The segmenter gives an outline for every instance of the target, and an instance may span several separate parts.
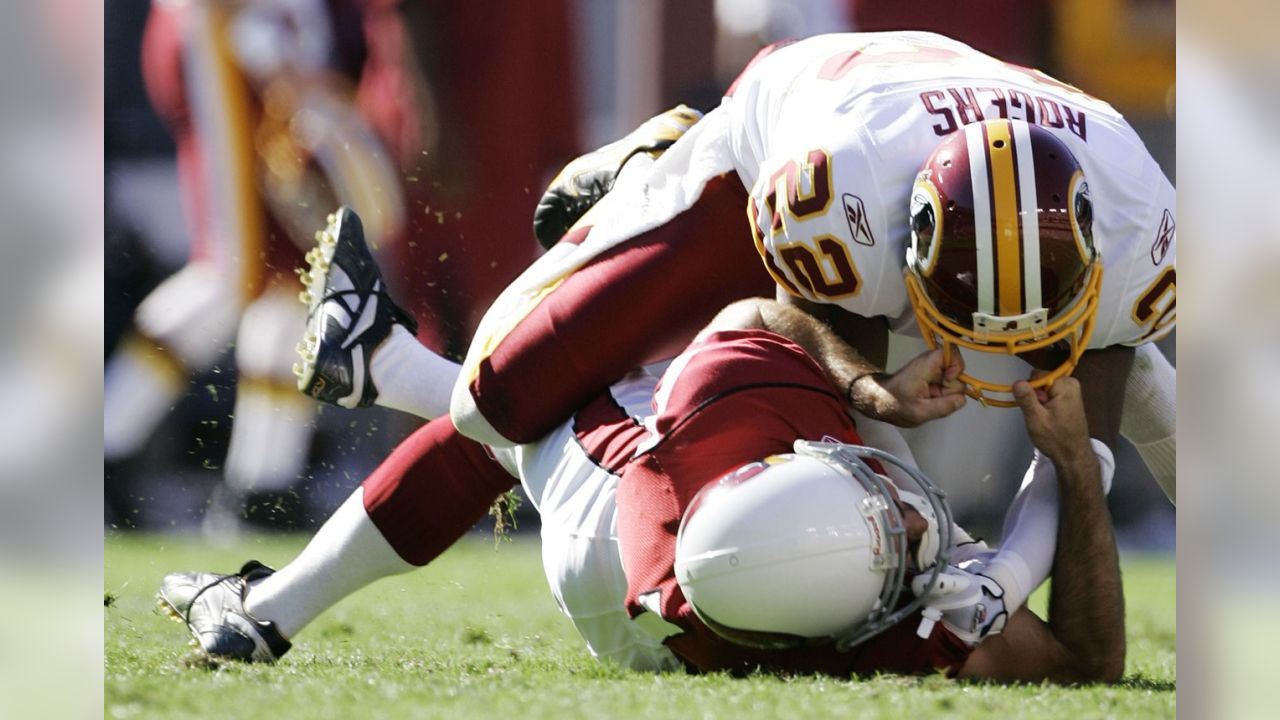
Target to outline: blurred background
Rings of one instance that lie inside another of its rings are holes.
[[[296,530],[316,527],[416,422],[392,411],[322,409],[296,392],[290,368],[304,318],[294,270],[327,212],[341,201],[359,210],[396,294],[420,320],[420,340],[439,352],[460,356],[486,305],[540,250],[531,233],[532,210],[546,183],[568,159],[623,135],[653,114],[681,102],[708,111],[760,46],[780,39],[847,30],[925,29],[945,33],[1008,61],[1044,70],[1114,104],[1132,122],[1168,175],[1175,173],[1173,0],[922,0],[906,3],[859,0],[539,0],[495,0],[484,3],[371,0],[107,0],[105,22],[105,332],[104,489],[106,523],[112,529],[203,531],[212,542],[229,542],[244,530]],[[1175,513],[1134,452],[1125,448],[1111,500],[1121,542],[1127,549],[1172,551]],[[979,482],[943,481],[964,524],[994,536],[1031,451]],[[524,513],[519,528],[536,529],[536,516]],[[1172,336],[1161,347],[1174,358]]]

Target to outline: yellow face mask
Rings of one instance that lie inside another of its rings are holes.
[[[1096,259],[1089,268],[1084,291],[1075,303],[1051,321],[1021,329],[999,330],[984,328],[973,329],[964,327],[943,315],[924,292],[916,275],[909,268],[905,274],[908,295],[922,336],[931,349],[944,349],[944,361],[949,362],[952,354],[960,348],[1019,356],[1066,342],[1070,349],[1067,358],[1055,368],[1046,370],[1045,374],[1029,381],[1033,388],[1042,388],[1071,373],[1087,348],[1095,326],[1103,272],[1101,260]],[[970,396],[987,406],[1014,407],[1012,384],[997,383],[962,373],[958,378],[967,385]]]

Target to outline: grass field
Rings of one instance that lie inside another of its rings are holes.
[[[155,609],[154,592],[164,572],[189,569],[233,571],[250,556],[278,567],[291,559],[305,537],[252,537],[233,549],[215,550],[185,536],[115,534],[107,537],[104,559],[106,718],[188,718],[221,716],[241,720],[261,718],[556,718],[910,718],[1125,718],[1174,717],[1175,702],[1175,575],[1172,557],[1128,557],[1123,561],[1128,612],[1129,655],[1125,682],[1117,687],[996,686],[952,683],[940,677],[912,678],[884,677],[866,681],[802,678],[650,675],[627,672],[597,664],[556,607],[542,576],[536,537],[524,536],[498,546],[480,535],[468,539],[423,571],[378,582],[324,614],[301,634],[291,652],[276,666],[224,665],[218,668],[191,661],[185,629]],[[1031,604],[1041,614],[1046,600],[1042,591]]]

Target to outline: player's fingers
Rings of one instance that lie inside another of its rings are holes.
[[[1055,381],[1047,388],[1050,399],[1065,398],[1069,399],[1079,395],[1079,382],[1075,378],[1067,376],[1060,378]]]
[[[1034,423],[1043,423],[1046,413],[1038,393],[1027,381],[1016,381],[1013,386],[1013,392],[1015,400],[1030,425]]]
[[[965,366],[964,360],[962,354],[957,350],[953,350],[950,354],[950,361],[944,372],[944,376],[947,381],[955,381],[963,373]]]
[[[919,357],[920,363],[920,369],[925,377],[934,382],[943,379],[944,361],[944,352],[940,349],[935,349],[926,353]]]
[[[967,399],[966,395],[946,395],[936,398],[922,399],[918,404],[916,416],[917,424],[948,416],[963,407]]]
[[[943,395],[965,394],[967,389],[965,383],[955,378],[948,378],[943,381],[940,387]]]

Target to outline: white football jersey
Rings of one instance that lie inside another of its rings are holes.
[[[1050,130],[1070,148],[1082,167],[1094,202],[1094,240],[1105,265],[1098,320],[1089,347],[1142,343],[1163,336],[1175,326],[1175,191],[1130,125],[1110,105],[1039,72],[1003,62],[940,35],[918,32],[825,34],[778,48],[749,67],[716,113],[728,113],[729,150],[734,166],[751,195],[748,212],[762,257],[780,287],[811,301],[835,304],[860,316],[887,316],[897,329],[914,325],[902,277],[909,238],[909,197],[917,173],[940,139],[969,123],[998,118],[1021,119]]]

